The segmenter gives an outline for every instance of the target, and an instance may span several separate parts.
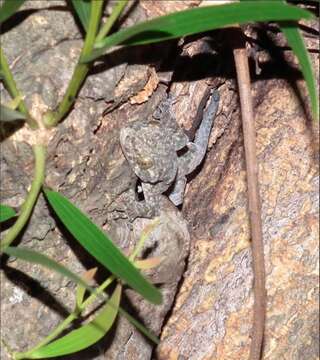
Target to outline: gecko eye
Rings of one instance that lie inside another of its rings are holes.
[[[140,169],[146,170],[152,167],[153,165],[153,160],[148,157],[139,157],[137,160],[138,165],[142,168]]]

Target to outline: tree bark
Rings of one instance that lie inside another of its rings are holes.
[[[233,359],[246,358],[249,350],[252,306],[252,275],[240,115],[230,49],[223,47],[223,30],[215,34],[213,49],[206,40],[188,39],[177,47],[175,43],[159,45],[148,49],[144,47],[115,51],[103,65],[96,66],[82,89],[71,113],[58,127],[49,146],[46,183],[67,197],[108,233],[117,244],[128,255],[148,220],[138,220],[133,226],[126,220],[108,221],[109,206],[131,179],[119,143],[119,130],[130,121],[150,115],[169,91],[176,99],[174,110],[179,124],[187,130],[191,128],[197,109],[208,86],[218,87],[221,98],[220,110],[211,134],[207,156],[201,168],[189,180],[182,212],[164,201],[163,226],[152,240],[159,243],[156,254],[167,254],[168,263],[148,275],[155,281],[162,279],[165,302],[162,307],[152,307],[131,291],[126,291],[124,305],[132,315],[137,314],[163,341],[152,356],[152,346],[124,318],[119,318],[113,332],[89,350],[64,359],[110,359]],[[267,51],[260,53],[261,77],[257,76],[253,85],[256,114],[257,142],[262,203],[268,297],[265,358],[312,359],[316,357],[317,269],[317,164],[314,145],[315,131],[307,121],[295,92],[281,72],[274,75],[277,65],[270,66],[270,57]],[[27,105],[40,103],[53,108],[63,94],[80,50],[79,31],[69,13],[54,9],[35,12],[2,35],[2,45],[11,65],[19,87],[26,96]],[[40,267],[13,260],[4,263],[1,286],[3,337],[16,351],[26,350],[48,334],[74,306],[74,287],[68,281]],[[18,242],[44,253],[79,273],[98,264],[62,229],[41,196],[28,225]],[[3,141],[1,148],[1,202],[16,207],[21,205],[29,185],[33,162],[30,146],[21,142],[17,130]],[[145,1],[131,11],[123,26],[168,12],[173,7],[191,6],[197,2],[155,2]],[[57,5],[64,6],[64,2],[27,1],[24,9]],[[308,46],[315,48],[314,39],[308,38]],[[306,91],[302,85],[303,102],[307,103]],[[2,88],[1,95],[5,101],[6,95]],[[173,258],[178,266],[173,269]],[[100,270],[99,278],[106,275]]]

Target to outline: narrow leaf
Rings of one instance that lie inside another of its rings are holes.
[[[93,60],[102,55],[108,48],[119,44],[138,45],[158,42],[179,37],[198,33],[236,24],[241,24],[250,22],[290,20],[309,19],[313,17],[311,13],[300,8],[283,3],[270,1],[260,1],[257,5],[256,1],[229,4],[196,8],[186,10],[159,17],[130,27],[117,32],[107,37],[95,44],[95,50],[88,56],[83,57],[81,61],[85,62]]]
[[[152,284],[148,282],[132,264],[103,232],[85,215],[67,199],[57,192],[45,190],[46,197],[55,212],[62,222],[79,243],[94,257],[111,272],[127,283],[149,301],[158,305],[162,301],[161,294]]]
[[[316,83],[310,58],[307,50],[305,46],[304,41],[300,33],[298,28],[298,24],[294,22],[280,22],[279,20],[279,25],[282,32],[283,32],[287,39],[288,44],[292,49],[299,61],[304,78],[306,82],[311,102],[311,106],[313,115],[315,120],[319,120],[319,96],[318,98]],[[280,3],[285,4],[285,0],[274,0]],[[239,0],[243,2],[250,1],[252,0]]]
[[[73,6],[78,16],[85,31],[87,32],[88,28],[89,20],[90,16],[91,2],[90,0],[71,0]]]
[[[16,216],[17,215],[15,211],[10,207],[6,205],[0,204],[0,222],[3,222],[10,219],[11,218]]]
[[[16,110],[14,110],[1,104],[0,105],[0,121],[7,122],[9,122],[17,120],[25,120],[26,118],[26,116],[18,111]]]
[[[24,2],[26,0],[5,0],[3,3],[3,4],[0,9],[0,24],[1,24],[12,16]]]
[[[296,23],[288,22],[284,23],[280,22],[280,27],[282,31],[286,37],[289,45],[292,49],[299,61],[304,78],[306,82],[310,98],[313,115],[316,120],[319,120],[319,99],[315,79],[313,72],[311,61],[307,50],[305,46],[304,41],[299,31]]]
[[[20,247],[8,247],[3,251],[7,254],[32,263],[41,265],[58,273],[68,278],[78,284],[80,284],[93,294],[96,291],[91,287],[80,277],[68,269],[47,256],[35,251],[29,249],[24,247],[18,246]]]
[[[77,329],[72,331],[63,337],[28,354],[28,358],[33,359],[49,358],[57,356],[61,356],[80,351],[92,345],[98,341],[109,331],[115,320],[118,312],[121,296],[121,285],[118,285],[110,298],[106,304],[96,317],[89,323]]]
[[[19,248],[15,247],[7,247],[4,252],[8,255],[13,256],[26,261],[44,266],[52,270],[57,272],[75,282],[85,288],[94,295],[98,292],[91,287],[82,279],[77,275],[65,267],[61,265],[53,260],[42,254],[26,248],[19,246]],[[115,312],[119,312],[131,322],[135,326],[146,336],[152,341],[159,344],[159,340],[147,329],[140,323],[136,320],[123,309],[119,307],[119,303],[113,301],[110,297],[108,301],[108,306],[114,309]],[[21,357],[22,353],[17,353],[17,358],[25,358],[25,356]],[[28,351],[22,354],[25,355],[30,353]]]

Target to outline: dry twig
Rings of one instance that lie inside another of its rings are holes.
[[[262,355],[263,342],[265,322],[266,302],[265,277],[265,270],[262,229],[261,214],[261,205],[259,193],[258,178],[258,167],[256,153],[256,141],[252,101],[248,60],[243,35],[240,28],[237,31],[238,39],[240,39],[240,46],[236,46],[233,51],[236,68],[241,108],[242,122],[244,141],[248,192],[249,214],[250,218],[252,255],[254,279],[254,308],[252,334],[252,338],[250,352],[250,360],[259,360]]]

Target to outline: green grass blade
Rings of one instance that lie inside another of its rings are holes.
[[[119,31],[99,41],[95,46],[95,50],[88,56],[84,57],[80,60],[84,62],[93,60],[103,54],[108,48],[119,44],[138,45],[158,42],[179,37],[198,33],[236,24],[241,24],[250,22],[290,20],[309,19],[313,17],[311,13],[300,8],[271,0],[268,1],[235,3],[215,6],[210,6],[190,9],[183,11],[174,13],[156,18]]]
[[[6,205],[0,204],[0,222],[3,222],[9,220],[9,219],[14,217],[17,216],[16,212],[10,207]]]
[[[95,294],[96,290],[89,286],[84,280],[74,273],[65,267],[61,265],[53,260],[42,254],[26,248],[22,247],[7,247],[4,252],[9,255],[13,256],[26,261],[44,266],[56,272],[57,272],[75,282],[80,286],[87,289],[91,293]],[[108,300],[109,306],[122,315],[135,326],[147,337],[156,344],[159,344],[159,339],[154,335],[144,326],[130,315],[123,309],[115,302],[112,300]],[[25,358],[20,356],[23,355],[29,354],[28,350],[26,353],[17,353],[18,358]]]
[[[5,0],[3,3],[3,4],[0,9],[0,24],[9,19],[18,9],[24,2],[26,0]]]
[[[8,247],[3,251],[8,255],[13,256],[18,258],[22,260],[41,265],[62,275],[68,278],[78,284],[84,287],[93,294],[96,291],[91,287],[80,277],[68,269],[47,256],[35,251],[20,246],[18,247]]]
[[[51,358],[51,357],[67,355],[84,349],[92,345],[98,341],[109,331],[115,320],[118,312],[121,296],[121,285],[118,285],[110,298],[106,304],[94,319],[89,323],[84,325],[78,329],[72,331],[63,337],[56,340],[49,344],[38,349],[31,353],[28,353],[28,358],[33,359]]]
[[[297,58],[298,58],[302,73],[306,82],[311,102],[311,106],[313,115],[316,120],[319,120],[319,99],[316,84],[315,78],[313,72],[311,61],[307,50],[305,46],[304,41],[298,29],[297,24],[292,22],[284,23],[280,22],[280,26],[281,30],[287,38],[288,44],[292,49]]]
[[[46,197],[56,214],[69,231],[82,246],[94,257],[111,272],[129,285],[149,301],[156,304],[160,304],[162,300],[161,293],[152,284],[148,282],[132,264],[103,232],[85,215],[67,199],[57,192],[45,190]]]
[[[0,121],[7,122],[9,122],[17,120],[24,120],[27,118],[26,115],[25,115],[20,112],[16,110],[11,109],[5,106],[0,104]]]
[[[299,61],[304,78],[306,82],[311,102],[312,113],[315,120],[319,120],[319,96],[318,98],[316,83],[314,75],[310,58],[307,50],[305,46],[304,41],[300,33],[298,28],[298,24],[294,22],[278,22],[281,30],[284,34],[286,36],[288,44],[292,49]],[[275,0],[279,3],[286,4],[284,0]],[[252,0],[239,0],[244,3]],[[319,2],[320,0],[315,0]]]
[[[76,12],[85,31],[87,32],[88,28],[89,21],[90,17],[91,1],[89,0],[71,0],[73,6]]]

